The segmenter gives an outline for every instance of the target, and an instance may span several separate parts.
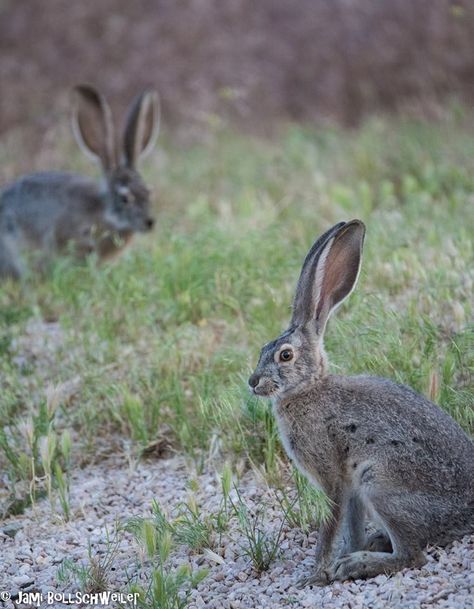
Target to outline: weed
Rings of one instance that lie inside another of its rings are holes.
[[[194,573],[189,565],[183,565],[176,569],[169,568],[168,561],[173,545],[173,539],[169,524],[162,521],[162,513],[159,509],[158,523],[148,520],[143,520],[140,527],[137,520],[133,522],[131,530],[135,533],[136,539],[141,543],[152,566],[151,573],[147,574],[147,585],[131,584],[130,592],[139,594],[137,606],[143,609],[183,609],[187,606],[190,590],[207,576],[207,571],[203,569]]]
[[[64,517],[69,520],[69,476],[71,445],[70,432],[64,430],[59,446],[55,416],[60,400],[60,393],[53,388],[48,388],[46,399],[40,402],[36,413],[22,421],[16,428],[4,427],[0,429],[0,446],[7,460],[8,466],[7,471],[11,490],[9,502],[4,510],[4,514],[17,512],[20,506],[25,506],[30,503],[34,504],[37,498],[42,497],[45,492],[49,499],[52,511],[56,511],[55,493],[56,487],[59,491],[59,498]],[[24,488],[23,495],[18,497],[18,491]],[[61,460],[65,469],[65,474],[61,465]]]
[[[121,526],[116,524],[112,535],[108,528],[105,529],[106,541],[106,548],[104,553],[100,553],[95,554],[90,543],[88,550],[88,564],[76,563],[70,559],[63,560],[57,572],[58,581],[64,584],[73,581],[83,593],[95,593],[110,590],[109,579],[110,572],[114,565],[123,536],[123,531]]]
[[[285,516],[289,527],[297,527],[306,532],[316,529],[319,525],[327,519],[330,513],[329,508],[329,500],[325,494],[311,485],[305,476],[296,470],[293,470],[292,475],[295,484],[296,494],[295,498],[291,500],[285,489],[277,489],[275,494]]]
[[[215,517],[215,528],[219,535],[219,545],[221,545],[222,539],[222,535],[228,528],[231,515],[230,504],[230,493],[232,486],[232,470],[228,462],[225,462],[221,477],[221,484],[222,496],[219,508]]]
[[[204,517],[200,512],[194,496],[190,496],[187,503],[179,504],[177,508],[177,516],[173,524],[175,538],[177,542],[185,544],[193,550],[198,551],[207,548],[211,549],[214,544],[213,538],[214,534],[213,524],[210,518]]]
[[[249,510],[236,486],[233,486],[237,496],[236,502],[229,497],[229,501],[234,513],[238,520],[240,531],[246,540],[246,544],[242,546],[243,554],[249,558],[255,570],[259,573],[268,569],[270,565],[278,555],[280,542],[286,518],[286,512],[284,515],[280,526],[276,533],[270,533],[265,529],[264,520],[265,509],[261,507],[253,512]]]
[[[146,447],[150,441],[148,428],[145,419],[143,405],[139,397],[134,396],[127,392],[126,391],[123,400],[123,410],[131,429],[131,435],[132,439],[137,441],[142,447]]]

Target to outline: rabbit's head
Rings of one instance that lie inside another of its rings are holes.
[[[150,192],[138,173],[133,169],[126,167],[118,167],[110,173],[108,188],[109,200],[109,206],[107,214],[109,223],[119,230],[148,231],[153,228],[155,221],[151,213],[150,196]]]
[[[135,98],[128,111],[121,143],[117,146],[111,111],[104,97],[89,85],[80,85],[75,88],[75,102],[73,116],[73,129],[78,143],[87,155],[100,163],[104,172],[107,187],[104,195],[107,200],[106,212],[108,224],[117,230],[142,231],[152,230],[154,219],[151,213],[150,193],[136,168],[138,159],[144,157],[152,150],[158,134],[159,112],[158,95],[153,91],[145,91]]]
[[[290,326],[283,334],[262,348],[258,365],[249,380],[250,389],[255,395],[269,397],[281,397],[295,395],[310,389],[312,385],[327,374],[327,364],[323,344],[323,338],[326,324],[331,314],[353,290],[359,274],[365,229],[364,224],[357,219],[347,223],[341,222],[322,235],[314,244],[305,259],[297,286]]]

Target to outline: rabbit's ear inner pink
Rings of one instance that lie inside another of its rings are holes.
[[[105,171],[111,171],[116,166],[116,157],[114,133],[112,116],[110,108],[105,99],[91,85],[79,85],[74,88],[73,129],[77,141],[86,155],[102,164]]]
[[[359,219],[346,223],[339,223],[322,236],[312,247],[304,263],[298,284],[294,303],[292,325],[304,325],[310,322],[315,322],[317,330],[322,333],[330,315],[354,289],[360,270],[363,244],[365,232],[365,226]]]
[[[123,142],[124,162],[129,167],[135,167],[139,158],[145,156],[152,150],[158,136],[160,111],[158,94],[154,91],[149,90],[144,92],[134,99],[128,112],[124,131]]]

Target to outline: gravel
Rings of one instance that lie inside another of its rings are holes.
[[[12,517],[0,524],[0,590],[7,590],[15,597],[19,591],[58,591],[75,592],[77,584],[58,581],[58,571],[66,558],[77,564],[88,564],[88,546],[96,557],[105,557],[108,535],[113,537],[115,523],[136,516],[150,516],[151,501],[156,498],[167,512],[187,498],[191,479],[198,504],[204,513],[215,513],[220,502],[219,484],[216,474],[210,470],[197,475],[182,457],[142,462],[135,464],[113,457],[74,473],[71,485],[72,521],[65,523],[52,513],[48,501],[39,502],[20,516]],[[459,609],[474,609],[474,535],[455,542],[448,550],[431,548],[428,553],[428,563],[421,569],[407,569],[390,577],[380,575],[372,580],[338,583],[322,588],[296,589],[293,584],[311,570],[317,533],[306,534],[298,529],[284,528],[280,546],[280,555],[265,573],[257,574],[242,551],[243,540],[233,521],[229,535],[212,551],[219,555],[192,552],[185,546],[179,546],[170,559],[172,565],[189,564],[196,569],[207,567],[210,573],[191,594],[189,609],[240,609],[294,607],[372,609],[399,607],[406,609],[442,608]],[[129,579],[143,563],[143,555],[128,532],[118,540],[111,570],[108,575],[109,590],[126,592]],[[281,509],[270,490],[250,471],[240,481],[241,492],[246,504],[255,507],[265,502],[265,525],[272,532],[280,527]],[[4,605],[7,609],[28,607],[8,601]],[[68,606],[55,602],[55,609]]]

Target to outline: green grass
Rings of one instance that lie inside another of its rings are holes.
[[[232,460],[244,460],[266,470],[270,479],[277,477],[282,453],[267,404],[250,398],[245,382],[257,359],[260,347],[286,327],[301,262],[314,239],[331,224],[359,216],[368,225],[362,275],[357,290],[329,324],[326,345],[334,370],[350,373],[364,372],[391,377],[433,397],[468,430],[474,430],[473,398],[474,338],[472,299],[474,276],[474,137],[468,126],[452,119],[440,124],[370,121],[360,132],[318,131],[290,126],[270,142],[230,133],[215,133],[205,145],[181,147],[165,142],[143,171],[155,189],[158,226],[152,235],[141,237],[114,263],[97,267],[93,260],[81,266],[59,259],[50,277],[21,284],[4,283],[0,287],[0,373],[2,380],[0,419],[12,452],[31,456],[20,423],[38,415],[47,385],[80,377],[83,389],[73,403],[60,403],[54,424],[56,434],[70,428],[73,438],[72,467],[92,453],[95,438],[129,438],[138,457],[163,436],[200,466],[215,445]],[[15,346],[31,320],[59,320],[65,341],[46,357],[27,358],[19,366]],[[9,480],[11,494],[32,469],[10,467]],[[71,167],[87,170],[88,166],[71,146]],[[9,455],[0,446],[0,465],[9,465]]]

